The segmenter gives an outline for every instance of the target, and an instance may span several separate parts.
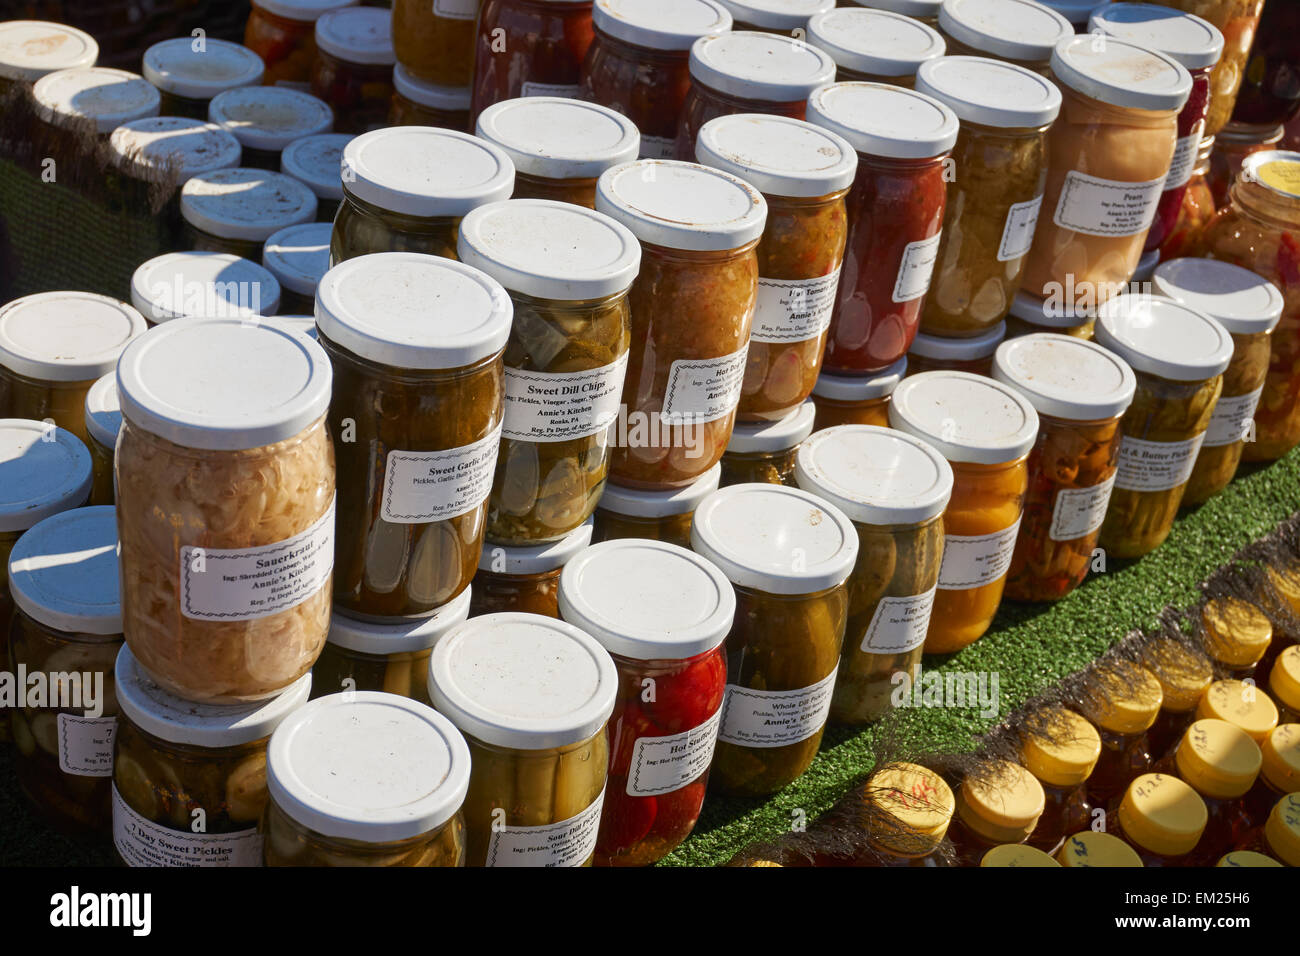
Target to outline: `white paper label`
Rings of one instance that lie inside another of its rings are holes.
[[[743,382],[747,356],[747,347],[729,355],[711,359],[673,361],[671,366],[661,416],[664,423],[672,425],[701,424],[725,417],[737,407]]]
[[[1220,447],[1244,440],[1259,404],[1263,389],[1262,385],[1259,389],[1245,395],[1230,397],[1222,397],[1218,400],[1209,425],[1202,444],[1207,447]]]
[[[60,712],[57,716],[58,728],[58,743],[60,768],[64,773],[81,776],[111,777],[113,768],[113,745],[117,721],[114,717],[100,718],[86,718]]]
[[[146,819],[128,806],[114,785],[112,792],[112,829],[114,843],[123,860],[131,867],[254,867],[262,865],[263,841],[255,826],[232,833],[216,834],[195,833],[166,828]]]
[[[1112,490],[1117,477],[1113,473],[1110,478],[1098,485],[1088,488],[1062,489],[1057,493],[1049,535],[1053,541],[1071,541],[1088,535],[1100,529],[1103,524]]]
[[[529,81],[524,81],[522,85],[521,97],[539,96],[577,98],[581,87],[577,84],[548,84]]]
[[[557,823],[543,826],[510,826],[498,828],[494,825],[489,844],[486,862],[487,867],[580,867],[592,854],[595,848],[604,796],[603,791],[593,804],[576,816]]]
[[[938,587],[947,590],[961,590],[977,588],[993,583],[1005,575],[1009,568],[1020,523],[1019,518],[1013,525],[998,532],[977,536],[945,535],[944,549],[941,563]]]
[[[818,337],[829,327],[841,270],[837,269],[832,273],[822,277],[800,280],[783,280],[759,278],[756,310],[750,340],[766,343],[784,343],[801,342]]]
[[[672,159],[675,153],[676,139],[667,137],[648,136],[644,134],[641,136],[639,158],[644,159]]]
[[[245,549],[180,548],[180,571],[183,615],[191,619],[216,621],[255,620],[292,608],[316,594],[326,583],[332,570],[334,553],[335,505],[333,501],[325,514],[306,530],[282,542]]]
[[[1066,176],[1054,215],[1054,221],[1058,226],[1093,236],[1114,237],[1132,236],[1146,232],[1153,222],[1159,199],[1164,187],[1164,178],[1140,183],[1118,182],[1094,177],[1072,170]]]
[[[708,720],[693,729],[672,736],[644,737],[636,739],[626,787],[627,794],[633,796],[650,796],[673,792],[700,777],[710,767],[722,714],[721,706]]]
[[[1194,469],[1195,461],[1204,437],[1204,432],[1191,439],[1178,442],[1155,442],[1126,437],[1122,438],[1116,483],[1116,487],[1126,490],[1147,492],[1173,489],[1186,483]]]
[[[860,646],[862,653],[895,654],[904,653],[922,645],[926,637],[936,590],[933,586],[929,591],[918,595],[885,597],[880,599]]]
[[[1008,212],[997,257],[999,261],[1019,260],[1029,252],[1035,232],[1043,197],[1040,195],[1034,199],[1012,205]]]
[[[387,458],[381,515],[384,521],[401,524],[425,523],[449,519],[469,512],[486,500],[490,492],[501,434],[500,425],[491,434],[469,445],[434,452],[390,451]]]
[[[926,294],[929,289],[933,270],[937,257],[941,235],[937,234],[931,238],[910,243],[905,248],[900,265],[892,298],[895,303],[901,303],[913,300]]]
[[[569,373],[548,373],[507,368],[505,372],[505,406],[502,436],[514,440],[537,442],[555,442],[586,437],[604,431],[617,418],[627,363],[626,353],[615,362],[599,368]]]
[[[433,11],[436,16],[450,19],[465,20],[474,20],[477,16],[480,0],[433,0]]]
[[[1164,191],[1173,190],[1188,184],[1193,174],[1196,157],[1202,138],[1203,123],[1198,123],[1191,134],[1177,141],[1170,169],[1164,184]]]
[[[729,744],[754,748],[772,748],[790,745],[812,737],[823,729],[829,714],[836,673],[832,673],[810,687],[788,691],[763,691],[727,684],[718,739]]]

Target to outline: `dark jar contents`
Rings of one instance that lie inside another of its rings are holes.
[[[976,337],[960,339],[949,338],[918,332],[913,339],[907,353],[907,376],[937,371],[959,371],[988,377],[992,373],[994,357],[998,347],[1007,336],[1007,322],[1000,322]]]
[[[1126,789],[1116,811],[1106,814],[1107,831],[1124,840],[1136,851],[1144,867],[1180,867],[1190,865],[1190,856],[1200,840],[1208,819],[1205,803],[1191,786],[1174,776],[1158,773],[1144,773],[1132,781]]]
[[[693,514],[699,503],[720,486],[721,463],[717,463],[693,483],[681,487],[659,491],[628,488],[607,482],[594,514],[593,543],[623,538],[643,538],[662,541],[689,549]]]
[[[720,463],[722,467],[721,486],[745,483],[795,484],[795,458],[800,445],[812,434],[816,409],[812,402],[805,402],[789,415],[780,420],[736,425]]]
[[[1300,792],[1300,723],[1286,723],[1274,728],[1261,743],[1262,762],[1259,775],[1254,785],[1244,798],[1247,818],[1254,824],[1266,819],[1277,802],[1289,793]]]
[[[1063,709],[1055,709],[1035,714],[1022,738],[1021,749],[1023,764],[1041,783],[1045,797],[1044,811],[1027,843],[1034,847],[1053,853],[1068,835],[1089,830],[1093,823],[1093,803],[1089,798],[1087,782],[1102,752],[1101,738],[1095,727],[1079,714]]]
[[[143,56],[143,76],[160,91],[160,115],[201,120],[207,120],[211,98],[229,89],[262,84],[265,64],[254,52],[238,44],[215,38],[206,39],[199,45],[190,36],[158,42],[147,49]]]
[[[862,787],[862,821],[869,852],[853,859],[853,865],[898,868],[933,868],[945,865],[940,852],[955,811],[955,797],[947,783],[933,771],[914,763],[890,763],[874,773]]]
[[[244,46],[260,56],[265,65],[264,85],[285,86],[306,90],[309,84],[311,68],[316,54],[315,25],[318,18],[331,10],[352,6],[353,0],[253,0],[243,39]]]
[[[391,16],[387,11],[361,7],[340,9],[323,16],[317,21],[315,35],[317,54],[312,67],[310,84],[312,93],[329,104],[334,113],[336,130],[347,133],[361,133],[386,126],[393,90],[393,69],[396,59],[392,43]]]
[[[840,425],[870,425],[889,428],[888,408],[893,390],[907,372],[907,356],[886,369],[868,376],[843,376],[822,372],[815,383],[812,396],[816,409],[814,432]]]
[[[1300,34],[1300,7],[1293,3],[1266,3],[1262,13],[1258,30],[1242,75],[1241,84],[1231,116],[1232,123],[1268,128],[1287,123],[1300,111],[1300,54],[1297,50],[1296,39]]]
[[[1046,800],[1043,788],[1030,771],[1017,764],[998,759],[976,768],[964,778],[956,796],[956,813],[948,835],[953,844],[959,866],[975,866],[995,846],[1027,844],[1045,810]]]
[[[521,612],[556,618],[560,616],[558,602],[560,576],[567,562],[592,542],[592,521],[588,520],[574,531],[557,541],[528,547],[517,547],[491,543],[485,543],[472,586],[471,616],[507,612]]]
[[[1084,686],[1081,710],[1097,729],[1102,740],[1102,752],[1089,781],[1089,790],[1098,805],[1103,806],[1120,795],[1133,779],[1151,769],[1153,757],[1146,733],[1158,716],[1163,700],[1161,685],[1152,673],[1139,665],[1120,661],[1094,668]]]
[[[469,132],[470,87],[438,87],[410,74],[400,62],[393,70],[394,91],[388,119],[392,126],[430,126]]]
[[[1200,699],[1213,681],[1213,668],[1209,658],[1199,649],[1175,637],[1163,636],[1154,639],[1143,648],[1142,663],[1157,679],[1161,686],[1163,698],[1160,714],[1147,733],[1151,753],[1160,756],[1169,753],[1196,718],[1195,713]]]
[[[439,86],[468,88],[472,81],[475,43],[475,24],[484,0],[392,0],[392,33],[396,56],[400,66],[412,77]]]

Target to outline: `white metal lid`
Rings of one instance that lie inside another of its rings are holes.
[[[1024,291],[1016,293],[1009,310],[1011,315],[1029,324],[1058,329],[1067,329],[1084,325],[1095,318],[1095,309],[1089,307],[1081,311],[1077,309],[1072,298],[1058,301],[1050,297],[1043,300]]]
[[[289,19],[308,22],[314,21],[324,14],[334,10],[357,5],[360,0],[255,0],[255,5],[271,14]]]
[[[1162,296],[1123,295],[1109,300],[1098,308],[1094,335],[1097,342],[1115,352],[1135,370],[1171,380],[1191,382],[1209,380],[1225,371],[1233,356],[1234,344],[1227,330],[1218,322],[1206,314]]]
[[[808,42],[828,52],[839,68],[877,76],[898,77],[914,76],[921,63],[945,54],[946,44],[942,36],[931,27],[902,14],[862,7],[842,7],[817,14],[807,22]]]
[[[937,18],[942,0],[850,0],[850,2],[863,6],[889,11],[912,17],[918,17]]]
[[[160,90],[182,98],[207,100],[228,89],[259,84],[266,68],[260,56],[240,44],[213,38],[200,39],[188,36],[162,41],[151,46],[144,52],[142,72],[145,78]]]
[[[389,10],[373,7],[350,7],[331,11],[322,15],[316,20],[315,41],[318,49],[345,62],[369,65],[393,65],[396,61],[391,29],[393,16]]]
[[[316,342],[270,323],[250,323],[235,319],[184,319],[158,326],[134,341],[123,354],[118,367],[118,395],[125,418],[153,434],[183,446],[209,450],[240,450],[257,448],[297,436],[325,413],[330,400],[332,373],[328,357]]]
[[[358,620],[347,616],[344,611],[335,608],[331,616],[328,640],[331,644],[360,653],[379,655],[417,652],[433,647],[441,637],[453,628],[468,619],[472,593],[470,587],[466,587],[458,596],[427,617],[391,619],[388,623]]]
[[[816,87],[834,80],[836,66],[830,55],[800,39],[769,33],[739,31],[701,37],[691,47],[689,69],[693,81],[724,94],[747,100],[785,102],[804,100]]]
[[[59,70],[91,67],[96,63],[99,50],[95,39],[83,31],[61,23],[29,20],[12,20],[0,23],[0,77],[18,81],[33,82],[50,73]]]
[[[1075,35],[1074,27],[1063,15],[1033,0],[944,0],[938,14],[940,29],[954,40],[974,50],[1011,60],[1032,63],[1047,63],[1057,43]]]
[[[1044,5],[1063,15],[1073,24],[1077,27],[1084,26],[1088,23],[1090,14],[1094,11],[1109,4],[1112,0],[1038,0]]]
[[[773,453],[793,449],[812,433],[816,409],[812,401],[805,401],[793,411],[781,419],[751,423],[739,422],[735,424],[725,452],[734,454]]]
[[[720,463],[713,466],[692,482],[681,487],[663,490],[648,490],[631,488],[607,482],[598,503],[598,509],[621,515],[644,518],[663,518],[693,513],[701,501],[720,487],[721,467]]]
[[[115,369],[98,379],[88,389],[84,405],[84,421],[87,434],[101,445],[110,449],[114,449],[122,420],[116,385],[116,374]]]
[[[687,51],[699,37],[727,32],[732,28],[733,20],[727,10],[714,0],[596,0],[592,13],[595,30],[633,45],[656,50]]]
[[[146,261],[136,269],[132,277],[131,302],[149,321],[160,323],[183,317],[223,317],[273,314],[279,307],[281,291],[277,280],[268,270],[254,262],[228,253],[192,251],[165,254]]]
[[[723,170],[746,181],[766,195],[786,197],[822,197],[852,186],[858,162],[857,153],[848,142],[833,132],[798,119],[761,114],[736,114],[712,119],[699,130],[696,147],[696,159],[703,165]]]
[[[243,241],[262,242],[285,227],[314,220],[317,208],[317,197],[307,186],[287,175],[259,169],[237,168],[216,170],[196,175],[187,181],[181,191],[180,206],[182,217],[196,229],[221,238]]]
[[[291,143],[304,137],[328,132],[333,124],[333,112],[327,103],[308,93],[281,86],[239,87],[220,93],[209,104],[208,118],[235,136],[245,148],[274,152],[283,150]]]
[[[1106,43],[1098,43],[1095,35],[1083,34],[1061,41],[1052,53],[1051,70],[1055,80],[1085,95],[1114,106],[1151,111],[1180,111],[1190,95],[1192,80],[1188,70],[1171,57],[1122,40],[1109,38]]]
[[[1123,39],[1140,46],[1167,54],[1189,70],[1198,70],[1212,67],[1219,61],[1225,42],[1223,34],[1214,25],[1198,16],[1178,10],[1152,4],[1122,2],[1100,7],[1093,12],[1088,22],[1089,31]]]
[[[730,13],[734,21],[767,30],[791,31],[804,27],[811,16],[833,9],[836,0],[718,0]]]
[[[468,86],[456,87],[437,85],[417,77],[399,62],[394,67],[393,79],[396,92],[414,103],[433,109],[451,112],[469,110],[471,104],[472,88]]]
[[[916,89],[948,105],[962,121],[1001,128],[1033,128],[1051,124],[1059,113],[1062,101],[1061,93],[1053,82],[1028,69],[1008,62],[978,57],[946,56],[924,63],[917,73]]]
[[[86,446],[71,432],[44,422],[21,419],[0,419],[0,533],[25,530],[47,517],[84,504],[90,491],[92,480],[92,463]]]
[[[799,487],[834,504],[854,521],[875,526],[918,524],[942,514],[949,502],[954,480],[951,466],[937,450],[923,440],[894,429],[865,425],[845,425],[819,431],[801,446],[797,455],[795,478]]]
[[[594,520],[589,517],[582,525],[559,540],[534,546],[505,546],[484,541],[478,565],[478,570],[501,575],[523,575],[544,574],[558,570],[565,566],[572,557],[590,545]]]
[[[354,137],[350,134],[324,133],[299,138],[284,148],[281,154],[280,171],[306,184],[317,195],[318,199],[341,200],[343,195],[341,172],[341,161],[344,148]]]
[[[714,564],[684,548],[660,541],[631,538],[606,541],[585,549],[565,566],[559,584],[559,606],[561,618],[596,638],[612,654],[637,660],[684,660],[716,649],[726,638],[733,624],[736,603],[734,591],[726,576]]]
[[[35,82],[32,93],[38,115],[45,121],[54,125],[65,125],[77,119],[91,120],[99,133],[109,133],[122,123],[159,114],[161,101],[159,91],[140,75],[103,66],[52,71]]]
[[[240,166],[242,147],[234,136],[216,124],[183,117],[160,116],[135,120],[117,127],[110,136],[109,146],[119,167],[142,176],[154,171],[175,168],[180,184],[200,173]]]
[[[134,308],[111,297],[87,292],[47,292],[25,296],[0,307],[0,365],[28,378],[53,382],[76,382],[93,380],[113,370],[122,351],[132,338],[143,333],[147,327],[143,316]]]
[[[59,632],[119,636],[123,630],[120,601],[118,540],[115,507],[108,506],[74,508],[48,516],[27,530],[13,547],[8,564],[8,584],[14,603],[33,619]]]
[[[379,129],[356,137],[343,149],[342,176],[349,192],[369,204],[417,217],[461,217],[479,205],[509,198],[514,188],[515,167],[500,148],[462,132],[432,127],[407,126]]]
[[[470,754],[466,742],[449,720],[418,700],[380,692],[360,691],[325,696],[300,706],[281,722],[272,735],[267,752],[267,783],[271,801],[291,819],[312,831],[328,836],[376,844],[410,840],[435,830],[453,818],[463,804],[470,779]]]
[[[905,375],[907,368],[907,359],[905,355],[892,365],[883,370],[862,377],[831,374],[824,371],[819,374],[813,389],[813,397],[850,402],[863,402],[884,398],[890,395]]]
[[[679,250],[714,251],[737,249],[761,237],[767,218],[767,201],[753,186],[730,174],[693,163],[659,160],[641,160],[620,165],[603,173],[597,184],[596,209],[626,226],[642,242]]]
[[[993,355],[1000,343],[1005,339],[1006,328],[1005,321],[1001,321],[974,336],[957,339],[917,332],[908,352],[927,359],[945,361],[974,361]]]
[[[1127,410],[1135,395],[1136,379],[1129,365],[1116,354],[1090,341],[1053,333],[1035,333],[1010,340],[999,346],[994,359],[993,377],[1017,390],[1031,403],[1039,414],[1075,421],[1096,421],[1117,418]]]
[[[985,464],[1000,464],[1014,461],[1029,453],[1036,440],[1039,424],[1038,414],[1028,400],[1010,387],[985,376],[955,371],[923,372],[904,379],[895,391],[889,409],[890,426],[930,442],[950,462]]]
[[[329,250],[333,224],[306,222],[281,229],[270,236],[264,244],[262,263],[276,278],[282,288],[306,296],[314,296],[320,280],[329,269]]]
[[[956,141],[959,127],[958,117],[948,106],[925,94],[891,85],[863,82],[825,84],[809,96],[807,108],[808,121],[838,133],[860,153],[898,159],[922,159],[940,156],[950,150]]]
[[[319,330],[330,340],[367,359],[388,366],[411,369],[452,369],[474,364],[500,352],[508,340],[514,309],[505,289],[492,277],[462,262],[416,253],[375,253],[347,260],[328,270],[317,288],[316,315]]]
[[[551,749],[579,743],[601,732],[614,707],[619,681],[613,660],[595,639],[571,624],[539,615],[511,612],[486,615],[470,619],[440,640],[430,658],[429,693],[435,707],[466,734],[488,744],[522,750]]]
[[[640,148],[640,135],[634,123],[622,114],[597,104],[564,97],[527,96],[498,102],[479,113],[475,135],[501,148],[509,157],[518,173],[550,179],[594,179],[611,167],[636,159]]]
[[[1270,281],[1245,268],[1219,260],[1192,258],[1182,258],[1162,262],[1154,272],[1153,281],[1156,292],[1215,319],[1232,335],[1248,335],[1269,331],[1276,327],[1284,308],[1284,300],[1278,288]]]
[[[272,698],[251,702],[222,705],[189,701],[178,697],[161,688],[141,666],[125,644],[118,653],[114,670],[116,698],[124,716],[146,733],[168,742],[210,749],[217,749],[241,746],[269,737],[287,716],[308,701],[313,676],[308,672]]]

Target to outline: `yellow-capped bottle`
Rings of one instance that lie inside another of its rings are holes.
[[[1234,846],[1251,825],[1244,798],[1254,785],[1260,771],[1262,756],[1260,746],[1239,728],[1222,720],[1208,718],[1195,721],[1188,729],[1170,761],[1160,761],[1157,770],[1165,770],[1165,764],[1170,763],[1178,776],[1202,797],[1208,814],[1206,828],[1190,862],[1196,865],[1208,865]]]
[[[1300,561],[1287,561],[1269,565],[1266,569],[1269,586],[1273,593],[1270,597],[1274,598],[1295,618],[1300,618]],[[1288,648],[1297,646],[1300,641],[1300,628],[1285,626],[1275,629],[1272,643],[1257,667],[1257,673],[1263,678],[1267,678],[1277,658]]]
[[[1163,691],[1158,679],[1145,667],[1123,660],[1104,663],[1094,668],[1085,684],[1081,709],[1099,731],[1102,743],[1102,753],[1089,779],[1089,791],[1095,805],[1104,805],[1121,794],[1134,778],[1150,770],[1153,760],[1146,732],[1152,727],[1162,709]]]
[[[1045,808],[1045,794],[1039,781],[1024,767],[1005,760],[992,760],[978,773],[965,777],[956,796],[956,815],[948,834],[956,849],[959,865],[975,866],[990,848],[1004,844],[1025,844],[1033,832]]]
[[[1104,832],[1086,830],[1066,837],[1055,857],[1063,867],[1143,867],[1143,862],[1136,850],[1115,835]]]
[[[988,850],[979,861],[980,867],[1060,867],[1060,863],[1050,855],[1039,849],[1023,844],[1003,844]]]
[[[1164,755],[1176,746],[1186,729],[1195,718],[1195,709],[1201,697],[1213,681],[1213,666],[1206,655],[1179,640],[1162,636],[1150,642],[1143,650],[1143,663],[1156,677],[1162,688],[1163,698],[1160,714],[1147,733],[1152,755]]]
[[[952,821],[956,798],[947,783],[934,771],[913,763],[899,762],[884,766],[869,778],[864,788],[864,828],[873,853],[867,858],[854,861],[863,865],[897,867],[935,867],[943,865],[937,854]]]
[[[1235,850],[1226,854],[1217,862],[1216,867],[1283,867],[1283,864],[1264,854],[1249,850]]]
[[[1209,600],[1205,605],[1201,613],[1202,633],[1207,653],[1231,677],[1244,680],[1255,676],[1257,665],[1269,648],[1273,638],[1273,628],[1270,620],[1256,605],[1235,596]]]
[[[1067,834],[1088,829],[1092,823],[1092,805],[1089,800],[1087,782],[1101,754],[1102,744],[1099,732],[1085,717],[1062,708],[1055,708],[1037,716],[1021,740],[1021,759],[1024,767],[1034,775],[1042,786],[1045,798],[1044,810],[1028,844],[1052,853]]]
[[[1259,825],[1265,820],[1279,799],[1287,794],[1300,791],[1300,723],[1286,723],[1274,728],[1260,744],[1262,759],[1260,773],[1254,786],[1246,798],[1246,811],[1253,825]]]
[[[1255,851],[1274,858],[1287,866],[1300,868],[1300,792],[1287,794],[1276,803],[1262,827],[1255,828],[1245,834],[1237,849]]]
[[[1276,659],[1269,673],[1268,688],[1270,696],[1279,710],[1279,724],[1300,723],[1300,645],[1293,645],[1282,652]]]
[[[1208,813],[1204,801],[1191,786],[1174,776],[1157,773],[1141,774],[1130,783],[1116,813],[1108,819],[1109,832],[1125,840],[1137,853],[1146,867],[1184,866],[1200,840],[1208,820]]]
[[[1236,725],[1259,744],[1279,724],[1279,712],[1272,700],[1252,682],[1233,679],[1215,681],[1207,690],[1197,705],[1196,719],[1211,718],[1223,720]]]

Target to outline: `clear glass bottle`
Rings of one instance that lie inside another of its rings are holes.
[[[856,81],[878,82],[908,88],[913,87],[918,69],[925,63],[943,56],[946,50],[945,41],[938,31],[913,18],[885,10],[876,10],[861,6],[848,5],[817,13],[809,19],[806,26],[808,42],[829,54],[837,66],[836,79],[841,82]]]
[[[317,213],[316,196],[306,185],[284,174],[249,168],[216,170],[191,177],[182,188],[179,205],[184,224],[182,239],[185,248],[196,251],[226,253],[257,261],[262,257],[263,246],[272,235],[290,226],[313,222]]]
[[[1171,758],[1156,764],[1156,770],[1175,774],[1202,796],[1207,812],[1207,822],[1202,836],[1189,860],[1191,864],[1208,865],[1236,846],[1250,825],[1244,797],[1255,785],[1262,763],[1261,747],[1240,729],[1222,720],[1201,718],[1190,725]]]
[[[793,486],[795,482],[795,457],[800,446],[813,431],[815,408],[811,402],[806,402],[782,420],[736,425],[720,463],[722,467],[721,487],[743,483],[766,483]]]
[[[1080,709],[1098,730],[1102,741],[1102,752],[1089,780],[1089,790],[1095,806],[1105,807],[1121,794],[1137,776],[1148,772],[1152,768],[1153,754],[1147,734],[1159,715],[1163,700],[1162,687],[1155,675],[1143,667],[1121,659],[1096,665],[1089,671],[1082,690]]]
[[[1262,758],[1259,776],[1254,785],[1244,798],[1247,819],[1254,825],[1266,820],[1271,810],[1282,797],[1289,793],[1300,792],[1300,723],[1282,723],[1273,729],[1259,742]]]
[[[1056,854],[1056,859],[1065,867],[1143,867],[1142,859],[1134,849],[1114,834],[1097,831],[1085,830],[1067,837]]]
[[[158,42],[146,49],[143,56],[143,75],[161,94],[161,115],[207,120],[209,103],[214,96],[229,89],[261,85],[266,66],[260,56],[242,45],[213,37],[199,43],[192,37],[187,36]]]
[[[591,544],[593,519],[589,519],[559,541],[524,547],[508,546],[488,543],[484,546],[472,584],[473,596],[470,610],[471,616],[507,612],[522,612],[555,618],[560,616],[558,603],[560,579],[564,565]]]
[[[1204,801],[1191,786],[1174,776],[1158,773],[1144,773],[1128,785],[1117,811],[1109,816],[1107,822],[1108,831],[1124,840],[1136,851],[1144,867],[1180,867],[1189,865],[1189,858],[1199,842],[1208,820],[1208,813]]]
[[[863,829],[873,855],[864,865],[929,868],[941,866],[939,853],[955,812],[955,797],[947,783],[934,771],[913,763],[898,762],[888,764],[875,771],[863,786]]]
[[[1270,855],[1290,867],[1300,866],[1300,793],[1291,793],[1278,800],[1263,825],[1247,833],[1241,843],[1241,847]]]
[[[266,85],[288,86],[305,90],[309,83],[311,66],[316,54],[314,35],[316,20],[325,13],[356,4],[357,0],[253,0],[243,39],[244,46],[261,57],[266,69],[263,81]]]
[[[1269,693],[1279,710],[1280,723],[1300,723],[1300,645],[1293,645],[1279,654],[1269,671],[1268,684]]]
[[[218,94],[210,102],[207,118],[235,136],[243,148],[242,166],[271,170],[280,170],[283,151],[292,143],[305,137],[328,133],[334,126],[334,117],[330,106],[322,100],[306,92],[287,87],[241,87]]]
[[[812,396],[815,407],[814,432],[838,425],[871,425],[889,427],[888,408],[893,391],[906,374],[908,365],[905,355],[885,370],[862,377],[841,376],[825,372],[820,373],[814,386]]]
[[[1074,27],[1064,16],[1044,4],[1025,0],[948,0],[939,9],[938,29],[947,42],[947,51],[949,56],[969,56],[1002,60],[1036,72],[1045,77],[1050,75],[1049,67],[1053,51],[1061,41],[1075,36]]]
[[[1094,808],[1087,791],[1087,782],[1101,755],[1102,744],[1099,732],[1085,717],[1063,708],[1052,708],[1033,713],[1021,739],[1021,761],[1042,786],[1045,797],[1044,811],[1028,841],[1030,845],[1050,853],[1055,852],[1070,835],[1088,832],[1093,824]]]
[[[693,482],[685,486],[659,491],[627,488],[607,481],[594,513],[593,543],[620,538],[644,538],[663,541],[689,548],[693,515],[699,503],[720,486],[721,466],[719,462]]]
[[[1245,680],[1257,677],[1256,665],[1274,639],[1271,620],[1256,606],[1240,598],[1227,597],[1207,601],[1201,610],[1201,634],[1206,652],[1225,676]]]
[[[1147,733],[1151,753],[1159,756],[1170,752],[1196,717],[1195,712],[1200,699],[1213,681],[1213,665],[1201,649],[1174,637],[1161,636],[1143,646],[1141,664],[1157,678],[1162,690],[1162,706],[1158,717]]]
[[[412,74],[399,62],[394,68],[393,77],[394,92],[388,119],[391,126],[430,126],[450,129],[469,133],[469,115],[471,92],[470,86],[452,87],[434,85]]]
[[[393,68],[397,61],[392,30],[394,15],[387,10],[364,7],[348,7],[326,13],[316,21],[314,38],[317,50],[310,74],[310,87],[313,94],[328,104],[334,114],[335,128],[341,132],[358,134],[386,126],[393,90]]]
[[[1201,697],[1196,710],[1196,719],[1212,718],[1226,721],[1240,728],[1257,742],[1263,741],[1279,724],[1279,712],[1273,701],[1253,683],[1235,679],[1215,680]]]
[[[1043,787],[1028,769],[1005,760],[993,759],[967,774],[956,794],[956,813],[948,834],[956,850],[958,865],[973,866],[993,847],[1028,843],[1046,807]]]

